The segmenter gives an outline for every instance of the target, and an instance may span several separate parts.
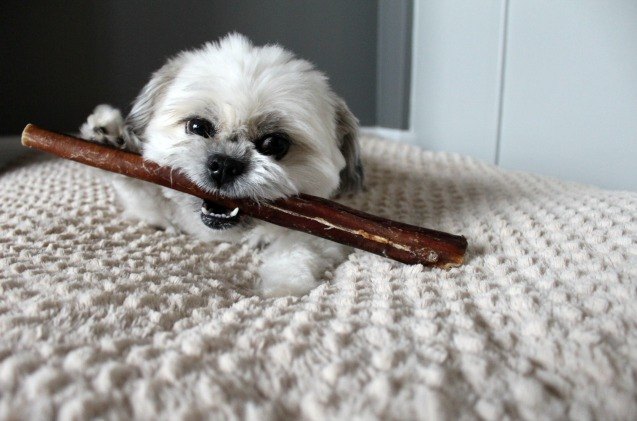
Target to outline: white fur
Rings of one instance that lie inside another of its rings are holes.
[[[123,136],[124,121],[119,110],[115,109],[110,106],[105,104],[101,104],[96,107],[85,123],[81,126],[80,131],[83,137],[90,140],[114,146],[125,146],[117,144],[117,138]],[[107,129],[106,133],[101,129]]]
[[[231,34],[217,43],[208,43],[199,49],[181,53],[155,73],[134,104],[130,116],[123,122],[119,111],[105,105],[98,106],[81,129],[84,138],[112,145],[118,137],[124,137],[128,149],[141,152],[146,159],[177,168],[203,188],[229,197],[247,197],[257,200],[272,200],[302,192],[322,197],[334,196],[342,182],[341,171],[358,159],[357,122],[342,101],[330,89],[326,77],[306,61],[295,58],[292,54],[278,46],[254,47],[243,35]],[[215,230],[207,227],[200,219],[201,200],[185,194],[123,177],[114,177],[114,185],[128,216],[144,220],[155,226],[180,230],[206,241],[249,241],[255,244],[269,244],[262,253],[260,289],[264,295],[275,296],[305,293],[317,285],[327,269],[345,259],[348,249],[332,242],[246,218],[239,225],[226,230]],[[219,189],[209,180],[206,165],[208,157],[219,153],[249,161],[249,170],[230,185]],[[271,127],[286,134],[293,140],[289,152],[280,160],[260,154],[254,147],[254,141]],[[205,138],[185,132],[185,121],[195,116],[209,119],[217,129],[214,137]]]

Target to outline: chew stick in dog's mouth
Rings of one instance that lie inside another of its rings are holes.
[[[202,189],[177,170],[146,161],[139,155],[97,144],[69,136],[51,132],[30,124],[24,130],[22,136],[23,145],[34,148],[101,169],[129,176],[196,196],[204,200],[201,215],[205,224],[234,224],[243,214],[285,227],[304,232],[381,255],[405,263],[448,268],[462,264],[468,243],[464,237],[398,222],[365,213],[328,200],[304,194],[271,202],[257,203],[248,199],[235,199],[216,195]]]

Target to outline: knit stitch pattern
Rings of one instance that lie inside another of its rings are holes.
[[[228,243],[204,243],[186,235],[160,231],[144,223],[127,220],[102,172],[72,162],[36,155],[0,172],[0,419],[281,419],[500,419],[504,418],[637,419],[637,194],[602,190],[525,173],[508,172],[459,155],[432,152],[367,136],[363,139],[366,191],[343,202],[358,209],[413,224],[465,235],[470,245],[465,265],[449,270],[409,266],[358,250],[322,277],[327,281],[303,297],[263,299],[254,292],[260,255],[247,247]]]

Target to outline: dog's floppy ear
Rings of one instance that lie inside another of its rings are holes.
[[[348,193],[357,192],[362,189],[364,177],[362,164],[360,156],[360,149],[358,137],[358,121],[341,98],[336,98],[336,111],[335,115],[336,123],[336,132],[340,150],[346,161],[346,166],[340,171],[340,184],[337,193]]]
[[[152,118],[156,106],[162,99],[165,94],[167,88],[174,79],[181,67],[181,60],[177,58],[171,60],[153,74],[150,81],[144,87],[133,103],[131,111],[127,117],[125,123],[127,129],[134,137],[143,142],[143,135],[145,130]]]

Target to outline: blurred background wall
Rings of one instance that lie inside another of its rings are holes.
[[[385,127],[407,128],[409,68],[411,29],[411,2],[407,0],[177,0],[97,0],[93,1],[9,0],[0,5],[0,97],[0,135],[19,134],[27,121],[57,130],[75,130],[96,104],[105,102],[126,109],[150,76],[170,56],[182,50],[195,47],[233,31],[241,32],[258,44],[279,43],[311,62],[328,75],[336,92],[344,97],[363,125],[377,126],[378,114]],[[391,58],[391,65],[382,65],[383,74],[378,73],[379,47],[385,58]],[[378,101],[388,101],[388,106],[377,107]]]

